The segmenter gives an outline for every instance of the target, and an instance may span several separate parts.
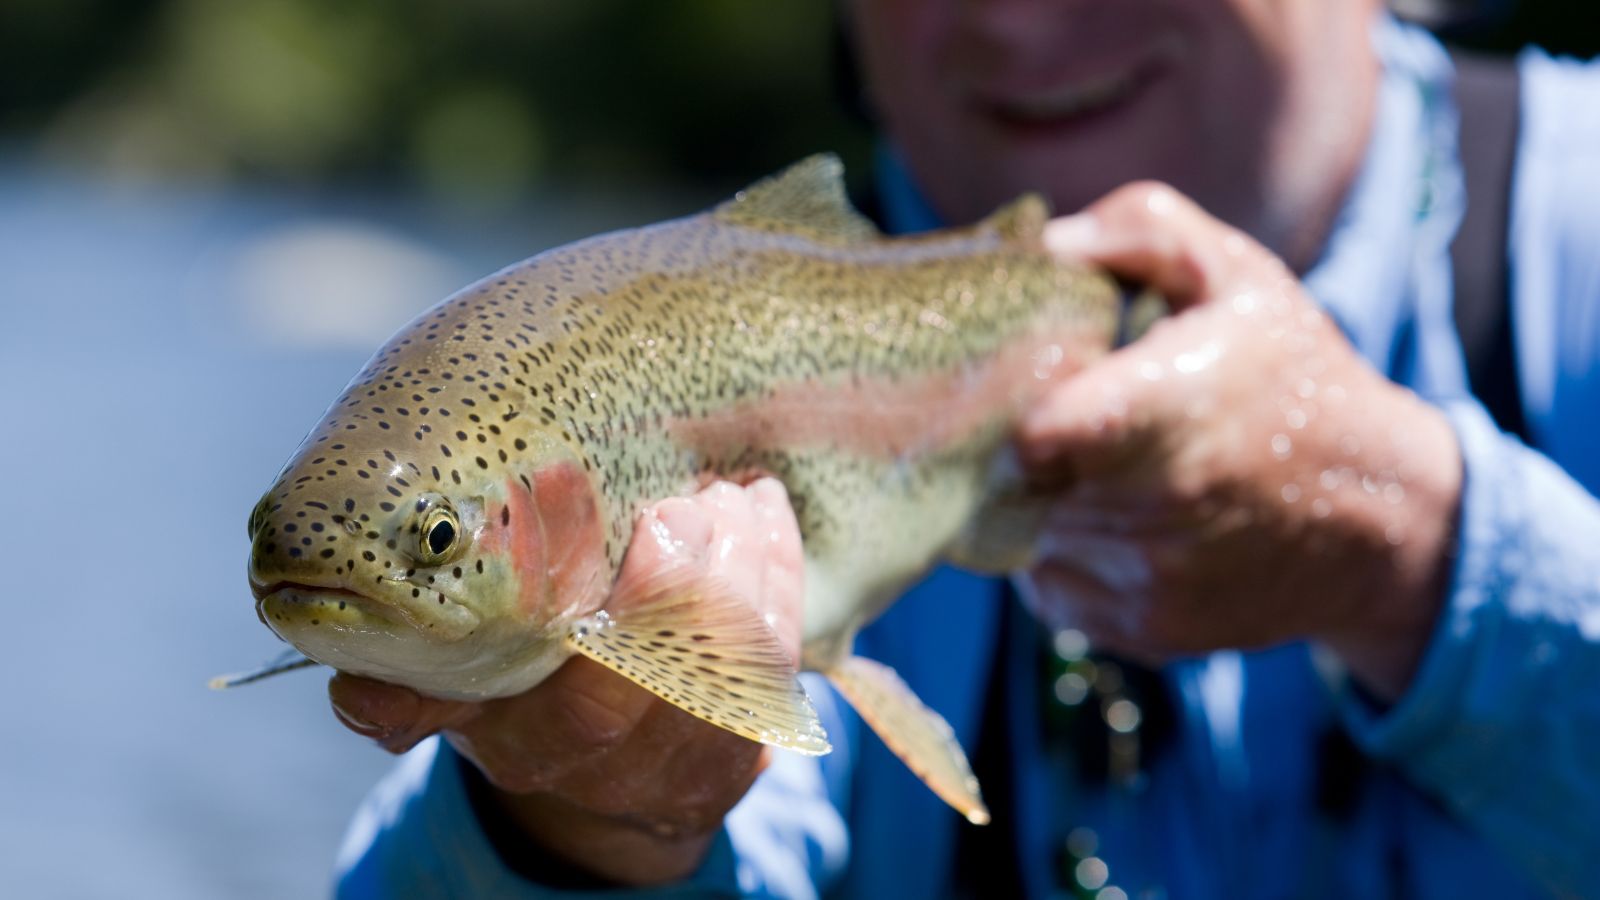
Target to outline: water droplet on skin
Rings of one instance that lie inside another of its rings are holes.
[[[1335,384],[1324,389],[1325,396],[1332,401],[1341,401],[1347,397],[1347,390],[1341,385]]]
[[[1034,377],[1039,380],[1047,380],[1054,374],[1064,357],[1064,352],[1059,345],[1052,344],[1041,349],[1034,357]]]
[[[1157,362],[1147,360],[1139,365],[1138,369],[1138,373],[1141,378],[1150,381],[1159,381],[1163,376],[1163,367]]]
[[[1332,504],[1330,500],[1323,497],[1319,497],[1314,500],[1311,505],[1311,511],[1314,518],[1322,519],[1327,517],[1331,514],[1332,508]]]
[[[1295,503],[1301,498],[1301,490],[1298,485],[1290,483],[1283,486],[1281,492],[1282,499],[1287,503]]]
[[[1399,483],[1389,483],[1383,489],[1383,497],[1386,502],[1397,505],[1403,502],[1405,498],[1405,490]]]
[[[1303,399],[1309,399],[1315,396],[1317,388],[1316,383],[1311,377],[1305,377],[1299,382],[1296,388],[1297,395]]]
[[[1208,367],[1221,356],[1222,348],[1217,341],[1209,341],[1197,349],[1180,354],[1173,360],[1173,368],[1181,374],[1194,374]]]
[[[1304,428],[1307,423],[1307,417],[1304,410],[1294,409],[1285,414],[1285,421],[1289,428],[1296,430]]]
[[[1361,485],[1363,490],[1369,494],[1375,494],[1379,491],[1379,486],[1375,478],[1369,474],[1364,474],[1361,479]]]
[[[1341,481],[1341,477],[1340,473],[1332,469],[1326,469],[1319,475],[1319,483],[1324,490],[1332,491],[1338,488]]]
[[[1230,304],[1235,313],[1242,315],[1252,314],[1259,306],[1259,297],[1253,292],[1249,291],[1236,295]]]
[[[1228,255],[1236,258],[1245,254],[1248,249],[1248,243],[1242,234],[1235,232],[1227,235],[1222,242],[1222,250]]]
[[[1279,460],[1286,460],[1292,455],[1292,443],[1290,438],[1285,434],[1280,433],[1274,435],[1271,439],[1271,447],[1274,457]]]
[[[1353,435],[1346,435],[1339,440],[1339,448],[1342,453],[1348,456],[1356,456],[1360,451],[1360,441]]]
[[[1400,524],[1396,523],[1388,526],[1385,530],[1385,539],[1391,545],[1397,545],[1401,544],[1404,538],[1404,529]]]
[[[1177,206],[1175,194],[1171,191],[1166,189],[1151,190],[1146,199],[1146,206],[1149,213],[1156,216],[1162,217],[1170,215],[1176,210]]]

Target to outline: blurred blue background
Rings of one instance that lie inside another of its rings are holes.
[[[327,710],[324,673],[299,672],[226,694],[205,690],[207,677],[258,665],[281,646],[256,620],[244,578],[245,520],[254,500],[332,398],[378,344],[410,317],[466,282],[540,250],[594,232],[691,212],[793,159],[821,148],[842,151],[860,180],[866,142],[828,4],[634,3],[618,0],[557,4],[270,0],[9,0],[0,10],[0,469],[7,484],[0,537],[8,572],[0,666],[10,714],[0,720],[0,895],[11,897],[304,897],[325,894],[344,822],[389,758],[338,725]],[[1599,31],[1573,26],[1560,4],[1491,4],[1501,14],[1452,18],[1460,38],[1501,51],[1542,35],[1557,48],[1591,53]],[[1455,16],[1461,4],[1412,1],[1417,16]]]

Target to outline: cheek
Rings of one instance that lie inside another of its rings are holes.
[[[955,10],[949,0],[862,0],[852,4],[849,41],[854,50],[869,105],[878,115],[885,117],[904,144],[909,137],[926,136],[929,125],[950,119],[952,112],[945,93],[938,86],[946,70],[943,60],[955,25]]]
[[[581,466],[562,464],[541,469],[531,480],[532,492],[517,478],[507,482],[505,504],[490,507],[490,524],[483,543],[488,551],[505,559],[519,580],[518,599],[522,612],[531,616],[598,607],[606,592],[604,543],[605,534],[590,481]]]

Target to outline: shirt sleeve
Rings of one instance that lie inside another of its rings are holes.
[[[1551,461],[1498,431],[1478,404],[1465,401],[1446,407],[1460,441],[1465,469],[1457,552],[1448,599],[1422,663],[1405,696],[1392,708],[1380,711],[1352,692],[1345,697],[1344,712],[1355,739],[1372,755],[1388,761],[1562,895],[1591,895],[1600,884],[1600,855],[1595,854],[1594,822],[1600,821],[1600,503]]]
[[[682,883],[649,889],[568,890],[539,884],[516,872],[500,857],[470,801],[459,755],[437,737],[426,740],[404,756],[363,802],[348,830],[336,864],[336,896],[344,900],[375,900],[379,898],[551,898],[602,895],[643,897],[734,896],[813,898],[845,867],[849,840],[839,806],[848,779],[850,749],[839,746],[845,731],[839,724],[837,699],[824,682],[806,677],[808,690],[835,744],[835,752],[820,760],[774,750],[772,762],[729,816],[698,871]]]

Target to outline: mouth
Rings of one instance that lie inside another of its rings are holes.
[[[1075,74],[1009,87],[981,88],[975,92],[976,103],[1006,130],[1029,133],[1080,127],[1130,106],[1150,87],[1170,71],[1177,58],[1177,47],[1171,42],[1158,42],[1144,51],[1119,60],[1114,66],[1100,67],[1088,74]]]
[[[251,580],[251,590],[256,602],[256,609],[260,620],[282,636],[282,627],[290,627],[307,622],[313,626],[330,625],[379,625],[392,626],[398,623],[392,615],[387,615],[386,605],[366,596],[344,587],[281,581],[263,584]]]
[[[404,581],[397,582],[405,593],[392,598],[364,594],[339,584],[315,584],[287,581],[277,581],[264,584],[251,579],[251,591],[255,598],[258,615],[264,623],[288,640],[283,628],[305,625],[387,630],[406,629],[440,640],[453,641],[469,634],[478,626],[478,616],[463,604],[441,592],[414,590]]]

